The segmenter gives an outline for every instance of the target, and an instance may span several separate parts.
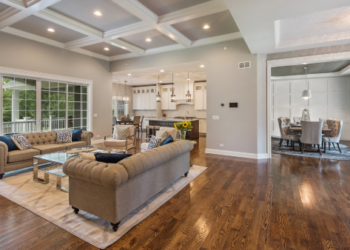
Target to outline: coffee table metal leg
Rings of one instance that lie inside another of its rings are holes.
[[[56,183],[56,188],[59,190],[66,192],[68,192],[68,188],[67,188],[63,186],[62,185],[62,178],[59,176],[57,176]]]
[[[38,177],[38,159],[33,158],[33,180],[40,183],[45,184],[49,183],[49,174],[45,173],[44,174],[44,179]]]

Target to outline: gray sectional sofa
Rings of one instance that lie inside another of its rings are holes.
[[[79,159],[69,159],[63,166],[63,170],[69,177],[69,202],[76,214],[80,209],[97,216],[110,222],[115,232],[118,228],[120,221],[127,215],[143,204],[174,181],[184,175],[186,176],[190,168],[190,152],[193,148],[193,143],[188,141],[180,140],[175,142],[136,154],[121,161],[116,164],[111,164],[89,160]]]
[[[23,135],[32,145],[34,149],[20,150],[16,150],[9,152],[6,144],[0,141],[0,179],[3,177],[4,173],[16,170],[33,166],[33,156],[43,154],[53,153],[59,151],[61,151],[84,146],[91,145],[91,140],[93,136],[93,132],[86,132],[84,131],[81,135],[81,141],[73,141],[72,143],[58,144],[56,143],[57,137],[57,131],[52,131],[48,132],[24,134]]]

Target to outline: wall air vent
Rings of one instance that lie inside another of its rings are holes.
[[[251,67],[251,61],[247,61],[245,62],[239,62],[238,65],[238,69],[252,68]]]

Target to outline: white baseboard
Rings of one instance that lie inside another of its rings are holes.
[[[104,141],[104,139],[99,139],[97,140],[92,140],[91,144],[92,143],[93,144],[97,144],[105,142]]]
[[[261,159],[266,159],[268,158],[268,154],[260,154],[248,153],[231,151],[212,149],[210,149],[206,148],[205,153],[209,154],[213,154],[229,156],[240,157],[244,158]]]

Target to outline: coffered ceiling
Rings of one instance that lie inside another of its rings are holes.
[[[227,8],[224,0],[98,0],[39,0],[35,1],[19,0],[0,0],[0,31],[54,46],[110,61],[188,48],[242,38],[234,20]]]

